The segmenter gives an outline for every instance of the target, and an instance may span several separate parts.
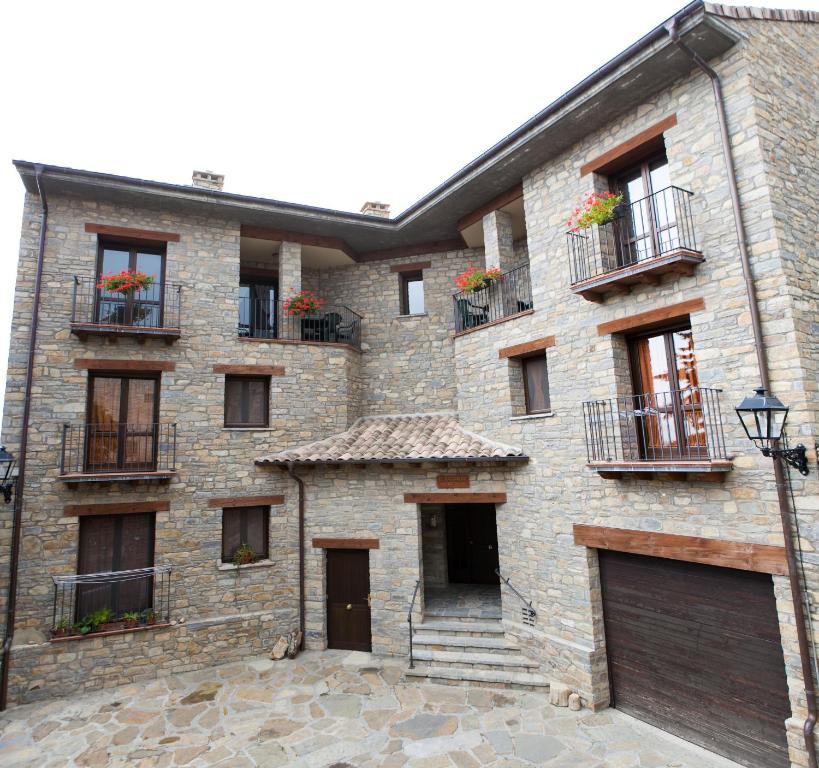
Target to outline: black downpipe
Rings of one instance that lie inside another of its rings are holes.
[[[15,625],[23,498],[25,483],[28,433],[31,407],[33,368],[36,345],[44,256],[48,218],[48,203],[42,184],[43,165],[35,165],[35,177],[41,204],[42,214],[39,237],[38,255],[31,320],[31,324],[25,385],[25,391],[18,461],[18,474],[16,484],[13,518],[5,633],[2,651],[2,674],[0,678],[0,711],[6,710],[11,654]]]
[[[305,537],[305,503],[304,482],[302,478],[295,474],[293,462],[287,462],[286,469],[289,475],[298,485],[298,516],[299,538],[299,626],[301,634],[300,650],[304,649],[306,636],[305,627],[305,549],[304,545]]]
[[[723,96],[719,75],[702,57],[681,40],[676,17],[665,26],[670,38],[711,81],[715,100],[739,249],[752,323],[754,342],[759,368],[761,384],[768,392],[772,392],[753,273],[748,253],[746,232],[740,206],[739,194]],[[793,541],[794,537],[789,501],[785,485],[785,473],[781,459],[775,457],[773,461],[793,605],[802,672],[804,680],[808,716],[803,725],[803,734],[810,768],[818,768],[813,734],[817,720],[816,699],[812,670],[810,649],[814,642],[807,637],[803,598],[810,605],[805,587],[801,582]]]

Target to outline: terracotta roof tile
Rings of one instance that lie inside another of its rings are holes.
[[[454,414],[418,414],[360,418],[347,430],[327,438],[256,459],[256,464],[282,465],[292,462],[297,464],[363,462],[474,460],[523,460],[527,458],[519,448],[491,440],[463,429]]]

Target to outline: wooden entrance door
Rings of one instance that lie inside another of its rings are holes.
[[[785,721],[791,714],[772,578],[766,574],[609,551],[599,551],[607,652],[613,705],[620,710],[752,768],[788,767]]]
[[[495,571],[499,566],[497,543],[496,513],[494,505],[449,505],[445,508],[446,520],[447,554],[449,583],[496,584],[500,581]]]
[[[327,620],[328,648],[367,651],[371,651],[371,613],[369,603],[369,550],[328,549],[326,553],[327,573]]]

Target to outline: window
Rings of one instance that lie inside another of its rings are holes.
[[[400,273],[401,301],[400,311],[402,315],[410,315],[423,314],[425,310],[423,282],[423,271],[417,271]]]
[[[141,376],[124,376],[116,374],[97,374],[90,377],[86,432],[86,471],[90,473],[121,471],[153,471],[156,467],[158,428],[159,378],[152,374]]]
[[[225,379],[225,402],[224,427],[267,427],[269,423],[269,390],[270,382],[269,377],[247,376],[234,376],[228,375]]]
[[[102,324],[162,328],[164,270],[165,264],[165,245],[138,245],[100,239],[97,268],[98,274],[115,274],[125,271],[140,271],[153,278],[154,282],[147,289],[124,296],[118,293],[97,289],[95,322]]]
[[[250,507],[228,508],[223,509],[222,524],[222,562],[231,563],[238,548],[244,545],[249,546],[253,551],[255,559],[267,559],[269,555],[268,537],[269,533],[269,506],[254,506]]]
[[[639,441],[645,456],[675,458],[682,456],[693,456],[707,452],[707,444],[702,401],[691,329],[687,325],[674,328],[655,330],[631,337],[628,342],[634,392],[634,408],[638,418]]]
[[[155,513],[140,514],[108,515],[81,517],[77,573],[81,574],[104,573],[151,567],[154,563],[154,541]],[[139,612],[153,606],[153,577],[110,583],[78,585],[76,615],[79,619],[97,610],[110,609],[117,615],[130,611]]]
[[[550,408],[550,402],[546,354],[542,352],[535,356],[521,358],[524,389],[525,409],[526,414],[535,414],[549,412]]]
[[[242,280],[240,286],[238,335],[242,337],[263,338],[277,338],[277,289],[275,281],[259,282]]]

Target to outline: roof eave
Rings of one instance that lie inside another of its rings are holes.
[[[525,455],[518,456],[466,457],[439,457],[405,458],[352,459],[318,460],[291,460],[287,459],[273,460],[257,459],[254,463],[258,466],[276,466],[280,467],[295,466],[316,466],[370,464],[399,464],[446,463],[472,463],[495,462],[529,462],[529,457]]]

